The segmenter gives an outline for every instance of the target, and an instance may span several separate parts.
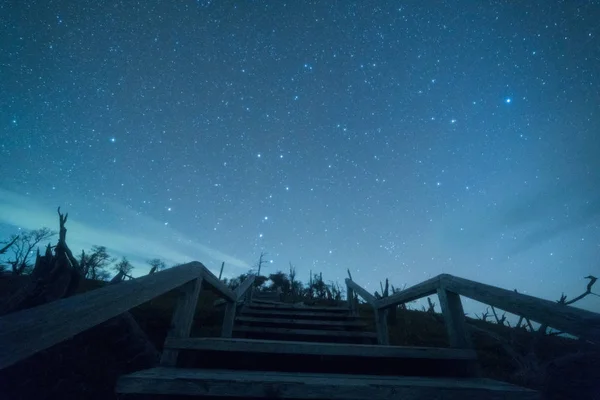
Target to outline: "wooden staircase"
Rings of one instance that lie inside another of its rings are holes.
[[[596,343],[600,343],[600,314],[587,311],[446,274],[442,274],[385,298],[378,299],[350,279],[346,279],[347,295],[346,307],[307,307],[280,303],[277,294],[258,294],[253,298],[254,275],[249,277],[235,291],[229,288],[201,263],[192,262],[156,273],[0,317],[0,371],[172,290],[179,292],[170,330],[164,346],[159,367],[140,371],[120,377],[115,388],[121,398],[183,398],[193,396],[205,398],[370,399],[505,399],[539,399],[537,392],[479,376],[476,353],[472,345],[461,302],[461,295]],[[389,346],[386,312],[397,305],[437,294],[451,348],[434,348]],[[190,338],[200,290],[206,286],[222,298],[225,306],[221,338]],[[373,309],[374,322],[358,317],[356,304],[359,296]]]
[[[377,333],[366,331],[367,321],[351,314],[349,308],[335,307],[312,307],[269,301],[269,292],[255,295],[253,302],[242,307],[233,330],[234,337],[261,339],[321,342],[373,344],[377,342]]]
[[[116,391],[121,394],[152,395],[183,395],[216,398],[361,399],[539,399],[536,392],[505,383],[477,377],[477,354],[471,349],[408,347],[377,345],[377,334],[367,330],[368,324],[366,320],[355,315],[347,307],[313,307],[279,303],[274,295],[268,292],[255,295],[253,301],[242,306],[233,326],[233,338],[167,338],[164,349],[180,352],[177,365],[141,371],[119,378]]]

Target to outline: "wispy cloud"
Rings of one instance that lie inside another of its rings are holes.
[[[69,245],[74,252],[89,248],[93,245],[105,245],[111,254],[126,256],[139,264],[150,258],[159,257],[170,263],[186,262],[196,260],[204,262],[207,266],[225,261],[230,266],[241,268],[248,268],[248,264],[242,260],[200,243],[169,227],[160,222],[115,202],[106,202],[105,207],[106,221],[101,228],[97,227],[71,216],[67,224]],[[0,189],[0,223],[24,229],[35,229],[45,226],[57,229],[58,219],[55,209],[34,198],[10,191]],[[146,272],[146,266],[137,270],[142,274]]]

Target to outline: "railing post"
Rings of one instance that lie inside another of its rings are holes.
[[[168,337],[179,338],[189,337],[203,279],[201,276],[183,285],[179,288],[180,292],[174,312]],[[175,349],[164,349],[159,363],[163,366],[176,366],[179,351]]]
[[[355,315],[354,293],[353,289],[349,285],[348,284],[347,287],[347,297],[348,307],[351,314],[351,315]]]
[[[437,292],[451,347],[455,348],[472,349],[472,344],[471,339],[467,329],[464,312],[459,294],[446,290],[443,285],[437,289]]]
[[[224,316],[221,336],[225,338],[231,338],[232,336],[233,327],[235,318],[237,305],[237,301],[228,301],[226,307]]]
[[[376,326],[377,332],[378,344],[383,345],[389,345],[389,336],[387,320],[387,310],[385,309],[374,308]]]

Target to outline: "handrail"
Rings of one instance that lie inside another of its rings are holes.
[[[256,275],[249,275],[241,284],[241,285],[236,288],[234,292],[236,296],[236,301],[238,302],[243,299],[246,295],[247,291],[251,288],[252,288],[256,278]]]
[[[384,298],[378,300],[377,308],[383,309],[392,307],[435,294],[440,286],[440,279],[441,275],[435,277],[417,284]]]
[[[369,304],[375,308],[379,308],[376,297],[363,288],[355,282],[348,278],[346,278],[345,281],[346,285],[351,288],[354,292],[365,300]]]
[[[501,309],[505,311],[518,315],[559,330],[600,343],[600,314],[527,295],[485,284],[446,274],[441,274],[440,278],[442,287],[452,292]]]
[[[57,344],[123,313],[154,298],[197,279],[201,278],[224,297],[232,301],[238,298],[235,293],[221,282],[200,262],[189,263],[114,285],[110,285],[91,291],[0,317],[0,370],[36,353]]]
[[[600,344],[600,314],[588,311],[485,284],[453,276],[449,274],[441,274],[385,298],[377,299],[367,291],[350,279],[345,280],[348,288],[350,309],[353,310],[352,299],[354,293],[360,296],[374,308],[379,342],[384,345],[387,341],[387,327],[382,312],[398,305],[435,294],[440,298],[440,303],[452,347],[470,347],[460,296],[464,296],[526,318],[570,334],[595,342]]]
[[[388,345],[389,343],[387,320],[387,311],[378,307],[378,302],[377,298],[359,285],[350,278],[346,278],[345,282],[347,286],[348,300],[348,304],[352,312],[355,312],[353,302],[354,292],[365,300],[368,304],[372,306],[374,312],[378,343],[382,345]]]

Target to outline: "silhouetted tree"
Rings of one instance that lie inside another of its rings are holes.
[[[166,263],[162,260],[159,258],[156,258],[152,259],[147,261],[147,262],[151,267],[149,274],[152,274],[156,272],[160,271],[166,268]]]
[[[126,276],[130,275],[131,272],[133,268],[133,266],[128,259],[124,256],[123,256],[120,261],[116,264],[115,263],[114,270],[118,272],[116,273],[123,272]]]
[[[12,235],[9,240],[9,246],[5,248],[5,252],[9,251],[11,253],[5,261],[11,268],[11,272],[15,275],[21,275],[25,273],[31,272],[32,266],[32,259],[35,255],[34,250],[36,250],[42,241],[49,239],[57,233],[48,228],[44,227],[44,228],[28,231],[19,235]]]
[[[110,274],[107,269],[111,263],[115,262],[117,260],[109,255],[105,246],[94,245],[88,255],[82,250],[79,262],[82,274],[85,278],[95,280],[107,280]]]

